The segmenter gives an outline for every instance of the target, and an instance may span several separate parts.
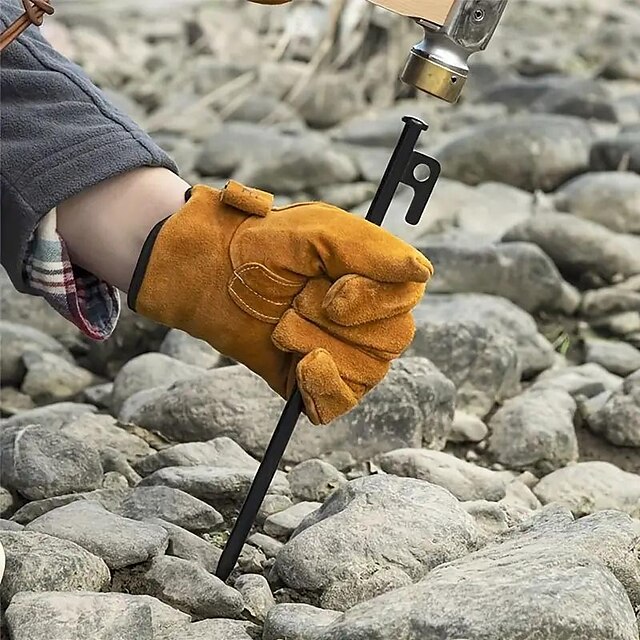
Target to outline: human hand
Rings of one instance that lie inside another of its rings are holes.
[[[140,259],[129,292],[129,305],[141,314],[205,340],[221,352],[258,373],[281,397],[288,397],[297,381],[304,400],[306,413],[313,424],[325,424],[352,409],[387,373],[391,364],[411,343],[415,329],[411,311],[421,299],[434,268],[420,252],[386,231],[361,218],[324,203],[303,203],[273,210],[273,196],[231,181],[223,191],[200,185],[194,187],[186,205],[151,234]]]

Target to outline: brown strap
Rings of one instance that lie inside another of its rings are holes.
[[[43,22],[45,14],[50,15],[54,13],[54,9],[50,4],[50,0],[21,0],[26,12],[17,19],[4,31],[0,35],[0,53],[13,41],[31,25],[40,26]]]

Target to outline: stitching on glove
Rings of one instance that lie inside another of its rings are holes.
[[[258,270],[260,276],[264,276],[279,287],[287,287],[294,288],[299,291],[304,285],[304,283],[297,283],[283,278],[273,273],[262,264],[258,263],[246,263],[233,272],[233,276],[228,285],[228,290],[234,301],[244,310],[255,317],[273,323],[277,323],[281,318],[281,314],[277,316],[272,315],[268,315],[256,309],[254,305],[247,301],[238,289],[238,282],[243,286],[247,294],[265,302],[268,306],[284,308],[291,306],[291,301],[287,300],[283,302],[274,300],[264,296],[257,291],[242,276],[252,271]],[[298,291],[290,291],[286,295],[293,295]]]
[[[247,263],[234,272],[239,275],[249,271],[259,269],[263,271],[261,272],[274,282],[283,286],[298,287],[302,287],[304,283],[293,282],[275,274],[269,270],[264,265],[257,263]]]
[[[233,286],[236,281],[235,279],[229,284],[228,289],[234,300],[242,307],[247,311],[254,315],[266,320],[279,322],[280,318],[278,317],[268,316],[259,312],[244,301],[239,295],[233,288]]]
[[[248,284],[237,274],[236,274],[230,285],[233,289],[233,286],[238,280],[252,293],[259,298],[268,303],[277,306],[288,306],[290,302],[277,302],[263,296],[256,291]]]

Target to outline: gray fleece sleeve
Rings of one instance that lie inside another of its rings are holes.
[[[80,68],[53,49],[36,27],[31,26],[3,51],[1,59],[0,114],[0,137],[2,144],[0,168],[0,223],[0,259],[18,291],[40,295],[29,287],[24,274],[24,266],[31,236],[42,218],[60,202],[105,179],[142,166],[163,166],[177,173],[177,168],[172,159],[132,120],[113,106]],[[24,11],[20,0],[0,0],[0,25],[3,30]]]

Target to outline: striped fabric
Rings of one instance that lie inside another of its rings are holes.
[[[40,223],[32,239],[25,265],[25,274],[29,285],[40,292],[46,301],[59,313],[74,324],[88,337],[97,341],[105,340],[112,334],[120,314],[121,304],[119,293],[117,289],[93,275],[71,263],[66,246],[56,229],[56,213],[53,209]]]

